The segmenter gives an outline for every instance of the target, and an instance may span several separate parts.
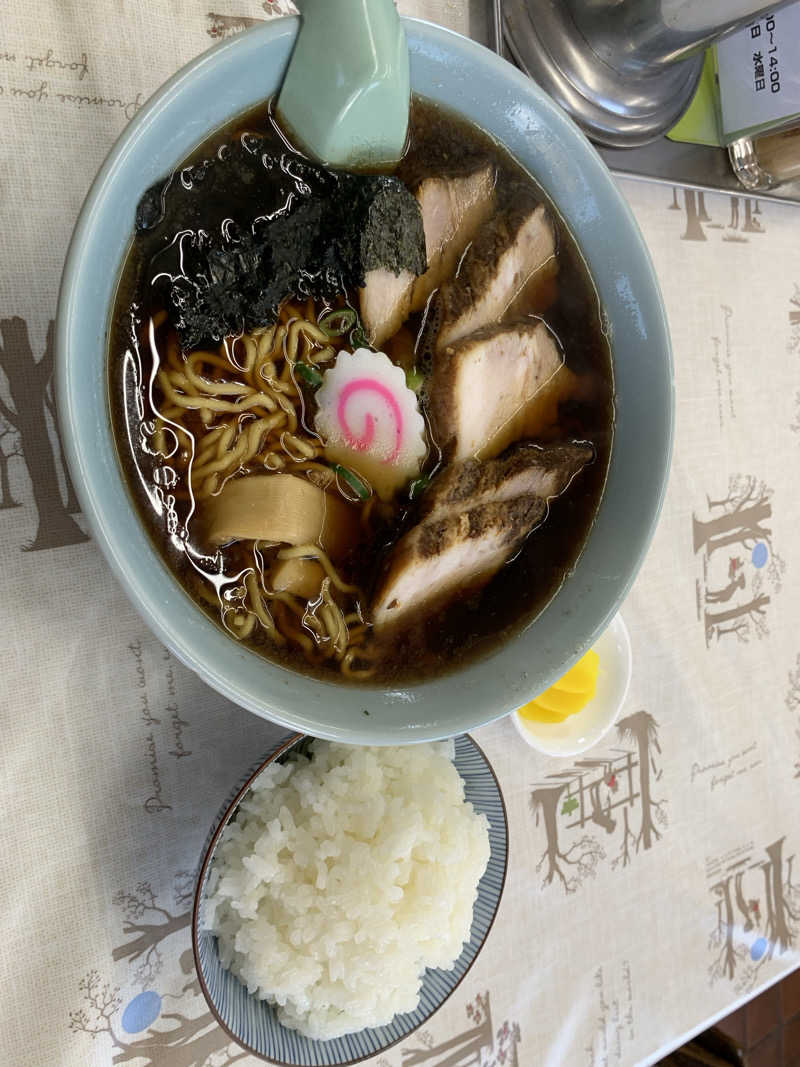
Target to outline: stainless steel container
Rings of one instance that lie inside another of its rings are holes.
[[[715,40],[765,12],[777,10],[785,1],[768,6],[760,0],[503,0],[507,43],[517,63],[566,109],[593,140],[612,147],[640,146],[656,139],[673,126],[692,98],[701,71],[704,49]]]

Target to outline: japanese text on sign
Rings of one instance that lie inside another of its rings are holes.
[[[779,93],[781,86],[777,44],[775,31],[776,27],[774,15],[769,15],[749,26],[752,40],[762,37],[762,20],[764,24],[764,37],[768,37],[768,45],[766,39],[763,46],[768,48],[768,67],[770,88],[772,93]],[[763,91],[766,86],[765,67],[763,54],[761,50],[753,53],[754,73],[754,83],[756,91]]]
[[[800,112],[800,57],[797,46],[800,35],[800,1],[785,6],[774,12],[758,16],[749,24],[720,41],[716,47],[723,134],[732,139],[746,131],[772,126],[790,119]]]

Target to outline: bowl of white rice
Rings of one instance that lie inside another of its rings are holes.
[[[241,1047],[268,1062],[299,1067],[333,1067],[361,1062],[406,1038],[440,1007],[468,972],[489,933],[502,896],[508,853],[507,819],[501,791],[487,758],[470,736],[404,747],[355,747],[289,734],[235,791],[209,838],[198,880],[192,924],[193,947],[201,988],[217,1021]]]

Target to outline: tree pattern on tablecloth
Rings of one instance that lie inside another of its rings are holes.
[[[788,350],[790,354],[800,354],[800,285],[794,282],[793,289],[793,293],[790,299],[789,304],[788,319],[790,327],[790,336],[788,344]]]
[[[202,996],[190,946],[179,953],[180,988],[177,993],[157,991],[159,984],[163,989],[164,943],[175,935],[188,942],[195,877],[191,871],[180,871],[174,876],[172,896],[175,912],[163,905],[149,882],[139,882],[132,891],[119,891],[112,901],[122,914],[123,942],[112,950],[113,963],[127,965],[129,969],[122,986],[104,980],[95,968],[77,982],[83,1004],[68,1015],[70,1031],[111,1040],[114,1065],[144,1062],[145,1067],[227,1067],[249,1056],[217,1025]],[[399,1054],[402,1067],[425,1064],[431,1067],[520,1067],[518,1048],[522,1037],[519,1025],[507,1019],[495,1029],[488,990],[466,1005],[467,1028],[440,1040],[426,1027],[409,1036],[410,1045],[386,1052],[377,1060],[376,1067],[395,1067]],[[174,1001],[174,1010],[164,1010]]]
[[[141,882],[130,892],[122,891],[115,895],[114,902],[124,916],[122,931],[126,940],[111,951],[115,963],[127,963],[131,968],[123,985],[131,995],[123,999],[120,987],[104,981],[95,969],[78,982],[84,1004],[68,1016],[72,1032],[83,1032],[94,1038],[103,1035],[111,1039],[114,1065],[144,1061],[146,1067],[227,1067],[249,1055],[237,1046],[217,1024],[207,1007],[197,979],[191,948],[183,949],[179,958],[182,985],[178,993],[160,993],[153,987],[163,972],[163,944],[176,933],[188,942],[194,881],[192,872],[180,871],[174,878],[172,897],[176,908],[188,908],[174,913],[160,903],[150,883]],[[178,1003],[174,1011],[163,1010],[170,1000]]]
[[[206,31],[213,40],[220,40],[234,36],[270,18],[288,15],[297,14],[297,9],[291,0],[263,0],[261,7],[265,13],[265,16],[233,15],[210,12],[206,14],[207,24]]]
[[[794,669],[789,672],[789,686],[785,700],[786,707],[794,718],[795,734],[797,745],[797,757],[794,764],[794,777],[800,778],[800,654],[798,654],[796,660]]]
[[[787,346],[788,355],[800,356],[800,285],[794,283],[792,296],[789,301],[788,319],[790,331]],[[800,389],[795,394],[795,413],[790,428],[793,432],[800,434]]]
[[[4,507],[15,507],[9,476],[9,461],[16,456],[23,457],[29,475],[32,495],[37,514],[37,529],[33,541],[21,547],[30,551],[46,550],[84,542],[89,539],[73,517],[79,513],[79,506],[66,464],[57,423],[53,391],[54,353],[54,320],[49,321],[43,355],[37,361],[30,342],[27,322],[19,316],[0,319],[0,371],[5,381],[0,380],[0,461],[0,491]]]
[[[237,1046],[219,1026],[208,1011],[192,1017],[183,1011],[163,1011],[164,1002],[169,999],[194,1001],[202,998],[194,970],[192,955],[190,949],[180,957],[181,970],[188,979],[178,996],[151,994],[153,1009],[148,1013],[166,1025],[158,1028],[146,1023],[147,1015],[138,1018],[131,1010],[145,994],[140,994],[129,1002],[117,1024],[114,1020],[123,1004],[119,988],[103,983],[97,971],[90,971],[78,984],[84,1000],[83,1006],[70,1014],[70,1030],[89,1034],[93,1038],[104,1034],[111,1038],[113,1049],[112,1064],[119,1065],[144,1062],[146,1067],[226,1067],[250,1055]],[[129,1014],[131,1021],[127,1024],[135,1035],[140,1021],[145,1023],[143,1036],[123,1037],[125,1020]]]
[[[707,493],[705,509],[707,517],[692,516],[692,540],[694,554],[701,560],[702,574],[695,582],[697,614],[703,625],[706,646],[710,647],[727,638],[746,644],[752,635],[763,639],[769,632],[767,612],[773,597],[781,592],[786,566],[784,559],[774,550],[771,524],[773,491],[764,480],[737,472],[729,477],[726,495],[713,499]]]
[[[777,839],[758,853],[745,849],[711,879],[709,888],[715,904],[715,922],[707,944],[712,957],[708,970],[710,985],[724,979],[732,983],[735,992],[740,995],[750,993],[765,979],[764,968],[775,956],[782,956],[795,946],[800,930],[800,885],[793,881],[794,854],[785,856],[785,836]]]
[[[695,242],[707,242],[711,231],[716,231],[723,242],[740,244],[749,242],[751,235],[763,235],[766,231],[763,214],[758,199],[733,195],[728,197],[727,216],[725,210],[725,198],[714,194],[711,198],[712,215],[708,209],[705,192],[687,188],[673,186],[673,200],[666,208],[671,211],[684,211],[684,228],[680,236],[681,240]],[[679,192],[682,192],[683,209],[679,201]]]
[[[547,775],[530,793],[530,804],[537,826],[544,830],[545,847],[535,869],[543,875],[542,887],[558,882],[566,893],[571,894],[596,874],[600,863],[608,857],[610,846],[597,837],[599,830],[613,839],[618,851],[610,858],[610,869],[625,868],[640,851],[647,851],[660,839],[667,824],[666,800],[656,798],[652,784],[659,781],[663,773],[660,764],[661,749],[656,720],[646,711],[640,710],[619,720],[616,729],[621,746],[604,755],[592,754],[575,761],[570,768]]]
[[[13,458],[23,459],[21,440],[17,427],[0,412],[0,510],[19,507],[22,505],[15,499],[11,486],[9,469]]]
[[[414,1045],[401,1048],[401,1067],[418,1067],[423,1064],[433,1067],[520,1067],[519,1050],[521,1031],[518,1023],[505,1020],[495,1031],[491,1011],[490,994],[487,990],[466,1005],[466,1014],[470,1024],[467,1029],[438,1042],[428,1030],[422,1030],[413,1035]],[[390,1052],[379,1058],[374,1067],[393,1067],[392,1062],[394,1055]]]
[[[113,949],[112,954],[114,961],[126,960],[137,965],[133,980],[144,989],[151,985],[161,972],[163,961],[159,945],[171,934],[190,926],[191,911],[184,911],[174,915],[159,904],[149,882],[138,883],[133,892],[118,892],[113,899],[113,903],[122,909],[125,919],[123,933],[132,939]],[[178,907],[191,908],[194,886],[194,876],[192,872],[182,871],[175,876],[174,900]],[[141,922],[146,917],[152,921]]]

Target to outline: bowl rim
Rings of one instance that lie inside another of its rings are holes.
[[[220,837],[235,813],[237,807],[256,779],[269,765],[305,739],[325,740],[297,732],[281,743],[249,776],[225,810],[210,836],[196,880],[192,906],[191,937],[194,965],[201,991],[214,1020],[236,1044],[264,1062],[277,1067],[298,1067],[298,1065],[268,1057],[236,1035],[221,1017],[206,982],[200,959],[200,912],[207,873]],[[489,938],[501,907],[507,879],[510,851],[510,840],[508,812],[500,782],[492,764],[482,747],[469,732],[453,736],[454,741],[459,737],[466,737],[482,759],[494,782],[500,802],[505,830],[505,843],[502,875],[496,904],[480,945],[459,979],[433,1011],[409,1031],[379,1049],[352,1059],[339,1061],[335,1067],[351,1067],[379,1055],[406,1040],[437,1013],[457,990],[470,972]]]
[[[88,476],[91,459],[73,394],[79,390],[73,353],[81,333],[73,321],[73,304],[83,311],[89,302],[81,284],[81,266],[89,260],[93,245],[104,247],[94,216],[103,209],[109,186],[125,166],[140,137],[198,76],[253,50],[293,40],[300,20],[296,17],[274,19],[213,47],[182,68],[156,92],[118,138],[90,188],[71,239],[60,290],[56,326],[56,374],[58,409],[68,463],[82,508],[93,535],[133,605],[162,642],[209,685],[239,705],[286,728],[356,744],[396,744],[450,737],[500,718],[532,696],[525,661],[532,648],[527,634],[545,616],[564,624],[553,604],[570,598],[570,581],[564,582],[543,609],[505,641],[468,662],[435,677],[399,687],[339,684],[301,674],[240,647],[196,605],[155,549],[131,499],[112,440],[111,472],[103,472],[126,497],[126,515],[115,514],[97,471]],[[442,65],[448,59],[474,65],[487,81],[493,78],[509,94],[521,97],[530,114],[544,120],[543,129],[566,146],[588,193],[599,195],[625,225],[624,260],[630,261],[631,278],[642,300],[632,302],[654,339],[659,361],[660,403],[654,412],[658,447],[651,463],[652,484],[645,487],[635,520],[635,547],[624,563],[603,560],[618,550],[597,548],[591,560],[622,568],[621,572],[591,570],[585,561],[607,501],[619,434],[616,429],[605,489],[587,539],[569,573],[577,571],[587,595],[606,581],[613,590],[609,604],[602,593],[588,606],[589,630],[567,626],[568,641],[558,634],[549,667],[541,661],[535,671],[536,688],[546,687],[586,651],[624,601],[649,549],[667,490],[675,427],[674,370],[666,312],[651,257],[631,210],[593,147],[566,115],[528,78],[477,42],[424,20],[404,19],[411,51],[414,89],[414,62]],[[107,337],[113,304],[105,309],[102,360],[105,381]],[[357,716],[359,705],[374,708],[369,725]],[[194,141],[201,144],[213,129],[208,120]],[[563,216],[556,186],[545,186]],[[109,422],[107,396],[104,392],[102,421]],[[136,553],[146,556],[146,567],[135,564]],[[244,110],[230,111],[227,122]],[[134,514],[133,534],[127,511]],[[599,289],[597,269],[590,266]],[[490,136],[503,140],[491,127]]]

